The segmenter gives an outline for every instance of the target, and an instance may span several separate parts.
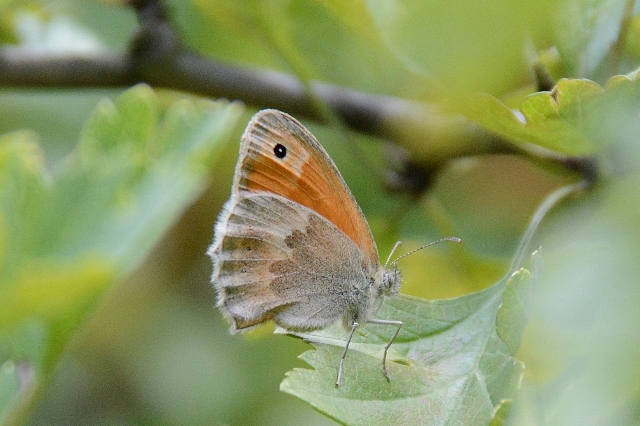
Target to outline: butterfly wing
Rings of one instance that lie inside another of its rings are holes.
[[[256,114],[252,119],[243,135],[239,162],[236,170],[233,192],[247,191],[252,193],[262,191],[276,194],[309,208],[331,222],[354,242],[365,254],[365,260],[372,267],[379,264],[378,252],[368,225],[363,214],[334,163],[324,149],[307,129],[295,119],[285,113],[275,110],[263,110]],[[274,151],[279,146],[284,148],[286,155],[280,159]]]
[[[368,286],[367,271],[363,270],[363,254],[348,237],[328,221],[313,211],[277,195],[265,194],[249,194],[242,197],[233,197],[226,205],[216,229],[217,236],[210,253],[214,261],[214,281],[218,294],[218,305],[233,324],[232,332],[246,329],[270,320],[290,330],[309,330],[325,327],[346,314],[354,317],[373,295],[364,293],[376,291],[374,286]]]

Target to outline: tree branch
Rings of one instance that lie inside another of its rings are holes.
[[[246,69],[208,59],[184,47],[168,21],[164,4],[158,0],[130,0],[130,6],[137,11],[140,24],[127,53],[95,53],[90,56],[64,56],[5,49],[0,49],[0,87],[71,88],[98,88],[127,87],[137,83],[146,83],[152,86],[184,91],[214,98],[241,100],[251,106],[276,108],[300,117],[322,122],[326,119],[315,106],[306,89],[294,76],[272,71]],[[514,146],[462,117],[456,117],[440,114],[433,105],[394,97],[369,94],[316,81],[312,86],[313,93],[329,107],[351,129],[370,135],[390,140],[408,149],[422,168],[436,168],[443,162],[459,157],[490,153],[511,153],[515,151]],[[567,159],[542,158],[557,163]],[[446,143],[442,143],[440,135],[447,135]]]
[[[303,85],[293,76],[278,72],[241,68],[205,58],[174,42],[173,33],[167,33],[165,26],[154,26],[151,31],[148,27],[138,35],[130,54],[96,53],[91,56],[65,56],[0,49],[0,87],[58,88],[98,88],[127,87],[137,83],[146,83],[152,86],[184,91],[214,98],[241,100],[251,106],[276,108],[297,116],[323,123],[325,119],[315,107]],[[436,113],[431,105],[393,97],[368,94],[345,88],[318,82],[311,85],[315,95],[329,106],[340,119],[353,130],[399,143],[411,151],[413,142],[420,142],[423,157],[434,163],[447,158],[505,149],[495,136],[461,118],[454,119]],[[459,133],[455,146],[435,144],[429,147],[430,135],[444,133],[437,128],[449,125]]]

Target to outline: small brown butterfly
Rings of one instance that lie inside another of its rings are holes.
[[[215,239],[208,251],[214,265],[212,280],[218,295],[217,305],[231,322],[231,333],[243,331],[270,320],[290,331],[309,331],[323,328],[341,319],[345,328],[350,331],[337,373],[336,386],[340,386],[346,354],[355,330],[363,323],[393,325],[397,329],[383,351],[383,374],[389,380],[386,364],[387,351],[403,326],[401,321],[374,319],[375,314],[384,297],[397,294],[400,284],[400,275],[395,265],[388,270],[380,264],[377,248],[363,214],[331,158],[308,130],[291,116],[276,110],[262,110],[253,117],[243,135],[230,198],[225,205],[215,227]],[[456,237],[444,239],[459,241]]]

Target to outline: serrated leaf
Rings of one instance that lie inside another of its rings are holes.
[[[403,296],[385,300],[377,317],[403,321],[403,327],[390,349],[388,366],[392,381],[387,382],[382,373],[381,359],[384,346],[394,332],[393,328],[370,324],[358,330],[352,341],[346,360],[342,386],[334,387],[340,356],[344,347],[347,333],[338,326],[311,333],[294,334],[312,342],[316,349],[300,356],[314,369],[293,369],[281,384],[281,390],[303,399],[320,411],[344,424],[486,424],[491,420],[496,406],[506,399],[512,398],[520,383],[523,367],[513,356],[523,329],[523,321],[509,322],[521,313],[527,286],[538,277],[523,269],[506,279],[485,290],[454,299],[430,301]]]
[[[520,346],[523,333],[530,316],[531,282],[531,273],[525,269],[520,269],[510,277],[503,295],[503,304],[498,311],[497,322],[497,331],[499,336],[509,347],[511,354],[515,355]]]
[[[4,136],[0,144],[0,364],[9,359],[27,363],[35,370],[37,385],[52,371],[66,345],[106,290],[140,263],[165,231],[194,198],[202,187],[213,160],[234,129],[241,112],[240,105],[202,101],[178,101],[166,106],[151,88],[141,85],[123,93],[115,102],[103,100],[87,121],[79,143],[75,150],[52,177],[47,174],[41,152],[32,133],[16,133]]]
[[[507,419],[510,412],[513,401],[511,399],[507,399],[500,402],[500,404],[496,407],[489,426],[500,426],[506,424]]]
[[[580,156],[593,155],[610,145],[610,141],[599,137],[602,132],[598,130],[607,123],[601,118],[606,111],[603,106],[611,103],[611,97],[615,98],[614,103],[638,101],[638,79],[618,76],[611,79],[604,88],[589,80],[569,79],[561,79],[552,92],[539,92],[526,97],[519,106],[519,112],[515,112],[492,96],[485,94],[474,95],[463,113],[479,124],[516,142],[524,143],[523,147],[532,144],[564,154]]]

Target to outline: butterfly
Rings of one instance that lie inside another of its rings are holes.
[[[400,274],[395,265],[388,270],[380,264],[377,248],[365,217],[331,158],[311,133],[293,117],[277,110],[269,109],[255,113],[243,134],[230,197],[224,206],[216,224],[214,240],[208,251],[213,263],[212,281],[217,293],[217,305],[231,324],[231,334],[247,330],[271,320],[288,331],[310,331],[324,328],[341,319],[349,335],[341,357],[335,385],[340,386],[347,351],[356,329],[366,323],[394,326],[396,330],[384,349],[382,364],[384,377],[390,379],[386,364],[387,352],[402,327],[402,321],[376,319],[375,314],[384,297],[397,294],[400,286]]]

